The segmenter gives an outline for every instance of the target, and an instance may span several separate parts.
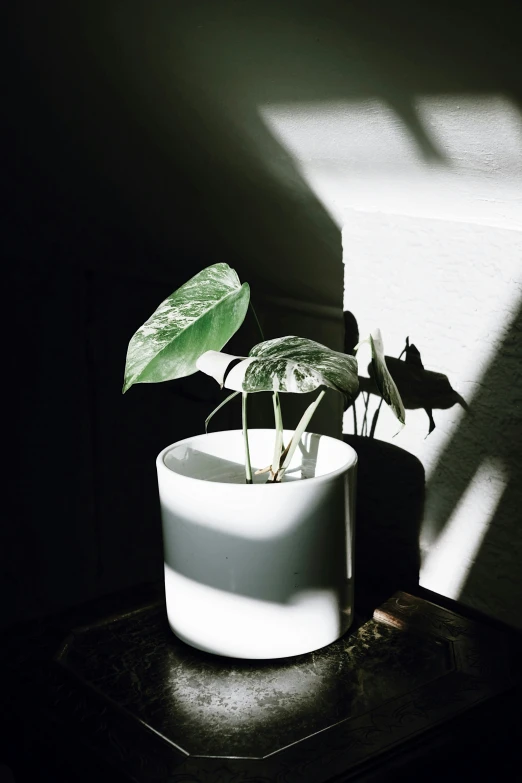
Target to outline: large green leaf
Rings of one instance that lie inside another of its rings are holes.
[[[202,356],[198,364],[199,369],[215,378],[219,383],[230,389],[251,392],[272,391],[302,393],[310,392],[321,386],[327,386],[340,392],[353,399],[358,389],[357,363],[355,357],[334,351],[316,342],[302,338],[289,336],[263,342],[257,345],[251,350],[248,358],[230,356],[226,354],[211,352]],[[229,367],[233,368],[227,373]]]
[[[149,319],[139,328],[130,341],[127,354],[123,392],[127,391],[135,383],[152,383],[170,380],[190,375],[197,371],[196,363],[199,357],[208,350],[220,350],[240,327],[246,314],[249,302],[249,286],[245,282],[242,286],[236,272],[224,263],[218,263],[203,270],[163,301]]]

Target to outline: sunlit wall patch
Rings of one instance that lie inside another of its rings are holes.
[[[351,221],[350,210],[405,214],[495,225],[499,227],[520,228],[520,193],[522,126],[518,109],[505,95],[463,95],[412,96],[405,106],[370,97],[366,100],[348,100],[265,104],[257,108],[260,116],[273,136],[290,156],[303,178],[339,227]],[[274,159],[267,163],[279,179],[285,178],[285,169]]]
[[[458,599],[466,582],[467,577],[476,559],[488,530],[497,510],[509,479],[508,471],[502,461],[496,458],[486,458],[480,465],[454,510],[436,541],[427,546],[421,541],[421,579],[423,585],[453,599]]]
[[[509,347],[517,333],[521,291],[522,217],[521,213],[522,129],[520,110],[507,95],[477,92],[459,95],[410,94],[405,108],[369,95],[367,100],[265,103],[258,111],[269,130],[293,160],[306,182],[342,231],[345,272],[344,308],[355,315],[361,336],[376,327],[382,328],[387,354],[397,358],[408,337],[419,348],[426,369],[446,375],[451,386],[470,407],[469,413],[460,405],[432,411],[437,427],[426,439],[429,424],[423,408],[406,410],[407,425],[398,435],[396,422],[383,405],[375,436],[414,454],[425,467],[427,492],[422,531],[424,558],[420,584],[442,594],[457,593],[467,579],[463,575],[475,557],[474,590],[484,608],[505,606],[501,585],[488,578],[478,553],[488,522],[478,532],[473,498],[476,491],[487,495],[488,470],[478,470],[470,488],[466,482],[477,466],[477,454],[489,455],[494,486],[502,487],[507,455],[515,446],[516,433],[509,423],[517,398],[518,361]],[[448,476],[450,492],[460,504],[450,519],[436,517],[437,495],[441,496],[445,464],[457,448],[463,451],[465,482],[458,475]],[[443,546],[446,523],[463,538],[454,546],[454,558],[436,557]],[[507,575],[519,570],[514,553],[502,545],[499,563]],[[353,432],[352,410],[345,413],[344,432]],[[359,427],[365,412],[362,398],[357,401]],[[501,543],[502,537],[494,524],[489,535]],[[380,401],[371,399],[370,421]],[[434,559],[429,561],[430,546],[434,548]],[[488,596],[489,590],[498,590],[498,596]],[[519,509],[513,508],[513,526]],[[491,415],[481,413],[491,405]],[[437,544],[440,528],[444,535]]]
[[[260,115],[273,134],[289,153],[302,162],[305,169],[308,162],[320,162],[343,166],[348,164],[355,169],[362,167],[374,169],[400,166],[417,157],[415,142],[403,121],[393,108],[384,101],[376,99],[369,99],[364,101],[346,101],[266,105],[259,108]]]

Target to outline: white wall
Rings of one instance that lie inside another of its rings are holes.
[[[461,601],[522,628],[522,540],[520,480],[522,476],[521,428],[522,188],[522,129],[519,109],[502,95],[465,96],[418,98],[416,111],[438,157],[427,161],[413,136],[393,110],[376,100],[309,105],[263,106],[261,112],[271,130],[298,162],[307,181],[342,229],[345,267],[345,308],[355,314],[362,338],[377,326],[382,329],[387,355],[398,357],[407,337],[419,348],[425,368],[446,374],[454,388],[471,406],[467,414],[460,405],[433,412],[437,427],[427,439],[428,418],[424,410],[407,411],[407,426],[397,434],[398,426],[387,408],[381,414],[375,436],[410,451],[420,459],[426,470],[426,499],[421,534],[421,584],[430,590]],[[344,432],[352,432],[352,414],[345,413]],[[369,357],[361,352],[363,374]],[[360,424],[364,401],[357,402]],[[372,413],[377,403],[374,397],[369,405]]]

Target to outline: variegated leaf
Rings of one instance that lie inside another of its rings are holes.
[[[380,330],[376,329],[369,338],[372,354],[372,362],[374,378],[380,393],[385,402],[390,406],[400,423],[405,425],[405,409],[399,392],[386,364],[382,338]]]
[[[250,392],[272,391],[302,393],[310,392],[321,386],[326,386],[340,392],[353,399],[358,391],[357,361],[354,357],[334,351],[316,342],[303,338],[288,336],[260,343],[251,350],[248,358],[238,357],[216,352],[207,352],[198,362],[198,368],[215,378],[219,383],[229,389]],[[233,362],[238,362],[229,370]]]
[[[245,282],[242,286],[236,272],[224,263],[218,263],[203,270],[163,301],[152,315],[137,331],[130,341],[127,354],[123,392],[127,391],[134,383],[151,383],[165,381],[190,375],[197,371],[196,363],[199,357],[208,350],[220,350],[240,327],[245,317],[249,302],[249,286]]]
[[[285,392],[304,393],[312,391],[321,386],[332,388],[352,398],[356,396],[358,388],[357,361],[353,356],[338,352],[314,341],[294,336],[288,336],[263,342],[250,349],[249,358],[255,360],[246,367],[243,389],[248,392],[270,390]]]

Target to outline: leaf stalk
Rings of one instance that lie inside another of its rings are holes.
[[[248,434],[247,417],[247,402],[248,392],[242,392],[242,420],[243,434],[245,453],[245,480],[247,484],[253,484],[250,457]]]

